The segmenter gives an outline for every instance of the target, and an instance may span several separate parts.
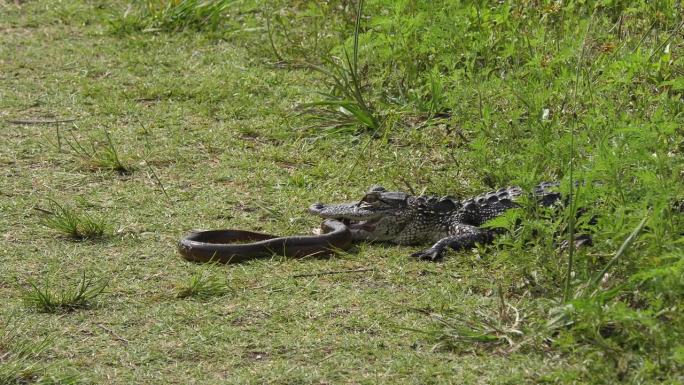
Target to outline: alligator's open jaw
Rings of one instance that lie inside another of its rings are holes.
[[[363,208],[356,204],[342,204],[326,205],[319,203],[309,206],[309,211],[313,214],[320,216],[327,219],[335,219],[345,224],[352,230],[361,230],[369,232],[374,231],[377,224],[381,217],[378,212]]]
[[[338,220],[346,225],[349,229],[354,230],[362,230],[368,232],[373,232],[379,220],[372,220],[356,221],[346,218],[333,218]]]

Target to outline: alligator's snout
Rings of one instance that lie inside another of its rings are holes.
[[[377,214],[364,208],[359,207],[357,203],[335,204],[314,203],[309,208],[310,213],[326,218],[340,219],[344,218],[354,220],[366,220],[376,216]]]
[[[320,203],[314,203],[309,207],[309,211],[312,213],[316,214],[320,212],[325,206],[324,204]]]

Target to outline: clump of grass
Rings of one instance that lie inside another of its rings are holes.
[[[18,325],[16,317],[11,316],[0,325],[0,384],[20,384],[32,382],[38,377],[39,367],[32,359],[34,358],[48,346],[48,338],[38,343],[36,343],[18,338]]]
[[[0,363],[0,383],[9,385],[12,384],[24,384],[33,383],[38,376],[37,365],[34,363],[30,363],[14,359],[5,361],[4,358]]]
[[[159,31],[181,31],[186,29],[215,31],[222,27],[228,19],[227,11],[237,2],[234,0],[145,0],[137,8],[131,3],[120,19],[111,20],[111,24],[117,32],[125,32],[129,30],[140,30],[148,32]]]
[[[179,288],[177,292],[176,297],[181,299],[193,297],[194,298],[203,299],[225,295],[234,291],[225,281],[225,280],[213,274],[205,268],[202,268],[194,274],[183,284]]]
[[[43,225],[58,231],[75,240],[93,239],[104,238],[107,228],[106,222],[102,219],[86,214],[66,205],[61,205],[57,202],[53,200],[51,210],[46,210],[49,216],[42,221]]]
[[[468,316],[462,315],[455,315],[447,316],[440,314],[431,314],[431,318],[441,326],[439,333],[434,336],[439,341],[434,348],[439,349],[445,347],[451,347],[469,345],[487,345],[499,347],[504,346],[513,347],[515,344],[514,340],[519,340],[523,333],[519,328],[520,319],[516,311],[516,317],[509,323],[505,323],[499,318],[478,310],[476,310],[473,315]]]
[[[271,3],[270,10],[265,10],[267,35],[269,42],[270,53],[277,59],[276,65],[294,68],[306,68],[308,63],[318,63],[323,53],[329,52],[332,47],[338,44],[337,36],[343,36],[347,34],[348,20],[353,20],[353,15],[348,14],[347,7],[338,7],[332,2],[319,3],[314,7],[306,7],[299,3],[279,1]]]
[[[370,105],[365,99],[361,77],[358,65],[359,61],[358,56],[360,25],[363,7],[363,0],[358,2],[354,33],[353,50],[351,57],[348,51],[344,48],[344,60],[332,56],[323,58],[324,65],[308,64],[311,68],[323,74],[329,83],[331,88],[330,92],[319,92],[323,99],[316,102],[306,104],[302,107],[314,107],[309,112],[317,116],[323,127],[330,128],[337,128],[356,124],[374,130],[380,126],[380,122]],[[321,110],[315,107],[321,107]]]
[[[29,362],[18,360],[11,360],[0,365],[0,384],[7,385],[22,385],[26,384],[55,385],[81,384],[85,382],[75,374],[63,374],[53,375],[48,373],[49,366],[38,364],[34,362]]]
[[[104,140],[91,140],[89,146],[83,145],[71,132],[71,138],[63,140],[73,152],[77,156],[92,169],[102,169],[115,171],[121,175],[129,175],[134,171],[133,166],[123,159],[109,132],[104,130]],[[62,138],[57,139],[61,142]]]
[[[47,313],[55,313],[68,312],[80,309],[86,309],[92,307],[96,298],[102,294],[108,285],[108,281],[91,277],[84,270],[79,280],[74,287],[52,288],[49,275],[44,278],[42,284],[30,279],[26,279],[30,288],[23,289],[23,301],[26,306],[35,309],[40,312]]]
[[[28,341],[19,338],[20,323],[16,315],[10,315],[4,322],[0,323],[0,362],[4,361],[4,358],[10,356],[15,359],[19,359],[32,358],[44,350],[49,344],[49,339],[45,339],[39,343],[35,343]]]
[[[430,340],[437,341],[432,350],[446,350],[473,351],[479,349],[486,349],[505,354],[511,353],[532,342],[537,341],[537,337],[544,335],[543,330],[537,330],[538,309],[529,308],[522,311],[505,300],[500,284],[497,291],[498,295],[498,305],[496,310],[478,308],[470,309],[466,312],[461,311],[445,313],[439,313],[417,309],[413,309],[429,316],[433,323],[433,328],[425,330],[415,330],[428,336]]]
[[[78,377],[72,373],[50,373],[50,365],[45,365],[38,362],[38,356],[50,346],[53,340],[50,336],[38,341],[33,341],[21,338],[20,334],[24,320],[20,320],[15,314],[10,314],[0,325],[0,384],[27,384],[31,383],[44,384],[74,384],[81,383]]]

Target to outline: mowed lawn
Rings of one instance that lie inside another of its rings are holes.
[[[331,77],[312,67],[338,68],[323,59],[352,53],[354,2],[237,2],[218,12],[227,24],[170,28],[162,23],[145,25],[144,1],[0,1],[0,299],[0,383],[186,384],[191,383],[418,383],[580,383],[624,381],[675,383],[682,378],[682,231],[684,113],[681,17],[673,4],[661,5],[673,12],[636,24],[649,8],[623,9],[623,25],[610,7],[554,10],[556,2],[539,2],[549,19],[561,11],[578,18],[562,20],[576,36],[552,28],[550,19],[530,20],[526,30],[512,28],[516,10],[491,1],[481,10],[472,2],[460,3],[464,15],[444,13],[438,20],[479,20],[492,30],[473,38],[474,23],[463,28],[481,59],[454,52],[452,57],[426,43],[423,26],[401,32],[399,13],[421,26],[428,23],[421,7],[382,1],[369,2],[363,18],[359,66],[365,99],[379,124],[368,124],[329,100]],[[232,265],[199,265],[184,261],[176,251],[177,240],[191,229],[237,228],[285,235],[308,234],[322,222],[305,210],[313,202],[357,201],[371,185],[464,198],[515,183],[528,188],[543,180],[561,180],[565,194],[575,180],[598,181],[581,183],[579,202],[598,218],[593,248],[576,250],[567,292],[568,249],[560,247],[571,209],[555,216],[527,210],[498,224],[513,229],[492,245],[448,254],[443,263],[419,262],[408,256],[421,248],[364,243],[328,259],[279,257]],[[81,287],[93,297],[51,308],[42,305],[72,296]],[[314,46],[309,28],[321,28],[321,49]],[[488,44],[516,41],[487,56]],[[76,237],[63,231],[69,218],[76,220]],[[142,14],[134,24],[123,15]],[[601,294],[585,289],[593,281]],[[567,312],[571,305],[586,313]]]

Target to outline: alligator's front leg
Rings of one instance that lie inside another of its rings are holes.
[[[472,247],[479,243],[487,243],[492,242],[493,232],[487,229],[484,229],[469,225],[459,225],[450,230],[451,235],[443,238],[437,242],[431,247],[425,250],[412,254],[411,256],[422,260],[439,261],[443,259],[445,250],[449,247],[455,250],[460,250]]]

